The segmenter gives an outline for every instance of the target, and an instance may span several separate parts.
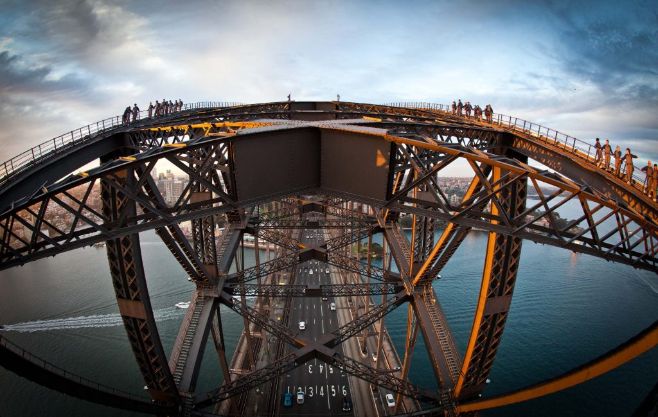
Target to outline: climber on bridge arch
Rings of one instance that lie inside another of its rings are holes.
[[[652,164],[650,160],[647,161],[647,167],[643,169],[646,175],[645,182],[645,186],[644,190],[645,194],[652,198],[655,190],[655,186],[653,182],[654,171]]]
[[[602,147],[600,141],[601,140],[597,137],[595,140],[595,146],[594,144],[595,152],[595,165],[600,166],[602,158]]]
[[[455,101],[453,100],[452,104],[451,105],[452,114],[455,115],[456,115],[457,109],[457,105]]]
[[[463,102],[462,104],[461,99],[458,100],[457,109],[457,114],[460,116],[462,116],[462,111],[464,107]]]
[[[155,108],[155,107],[152,102],[150,102],[148,108],[147,107],[148,112],[148,116],[149,118],[153,117],[153,111]]]
[[[482,118],[482,114],[483,114],[482,108],[478,105],[476,105],[474,109],[474,117],[479,120],[480,119]]]
[[[616,177],[620,177],[620,172],[622,161],[622,153],[621,149],[619,145],[617,145],[614,152],[615,165],[614,170],[614,174]]]
[[[469,101],[467,101],[464,107],[467,119],[468,118],[470,118],[471,114],[473,108]]]
[[[634,168],[633,164],[633,160],[636,156],[632,154],[630,148],[626,148],[626,152],[624,156],[625,160],[625,171],[626,181],[630,184],[632,185],[632,179]]]
[[[489,104],[488,103],[485,107],[484,111],[487,122],[492,123],[493,121],[493,109],[491,105]]]
[[[654,201],[658,201],[658,164],[654,163],[652,173],[652,184],[651,189],[652,197]]]
[[[131,107],[129,106],[128,105],[124,111],[122,119],[123,124],[127,124],[130,123]]]
[[[604,160],[603,164],[603,168],[607,171],[609,170],[611,157],[611,153],[612,149],[608,139],[606,139],[604,144],[603,147]]]
[[[132,121],[134,122],[139,119],[139,116],[140,110],[136,103],[134,103],[134,107],[132,109]]]

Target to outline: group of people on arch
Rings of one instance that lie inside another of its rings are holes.
[[[594,163],[599,167],[619,178],[624,179],[628,184],[634,185],[633,175],[634,171],[633,158],[637,158],[628,147],[623,154],[619,145],[613,151],[608,139],[605,140],[605,144],[601,144],[600,139],[596,138],[594,147],[595,151],[595,156]],[[451,111],[453,115],[470,118],[472,113],[474,118],[480,119],[484,118],[488,123],[493,123],[493,107],[488,103],[483,110],[478,104],[474,106],[467,100],[464,104],[460,99],[451,103]],[[641,169],[646,173],[644,184],[640,183],[645,194],[654,201],[658,201],[658,164],[652,164],[649,160],[647,166]],[[614,157],[614,166],[611,162]]]
[[[600,139],[596,137],[594,146],[595,150],[595,159],[594,161],[597,166],[614,175],[625,180],[629,184],[633,185],[633,174],[634,170],[633,159],[637,156],[633,154],[628,147],[623,154],[618,144],[613,152],[608,138],[602,145]],[[645,172],[645,180],[643,186],[644,193],[652,199],[656,200],[658,196],[658,164],[652,164],[649,159],[646,167],[641,170]],[[611,163],[612,158],[614,158],[614,167]],[[622,164],[625,166],[622,170]]]
[[[147,109],[149,118],[171,114],[171,113],[181,111],[183,108],[183,101],[179,99],[173,102],[170,100],[163,99],[162,102],[156,100],[155,105],[151,101]],[[140,109],[135,102],[133,107],[129,106],[124,110],[122,118],[123,124],[127,124],[140,119]]]
[[[463,104],[460,98],[457,102],[453,101],[451,105],[451,110],[453,115],[464,116],[470,118],[472,112],[474,117],[478,119],[482,119],[483,114],[485,119],[489,123],[493,123],[493,109],[491,105],[487,104],[483,110],[479,105],[473,106],[469,101],[465,101],[467,102]]]

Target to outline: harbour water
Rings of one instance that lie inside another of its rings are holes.
[[[509,317],[485,396],[507,392],[562,373],[611,349],[651,324],[658,316],[658,276],[584,255],[579,255],[557,248],[524,242],[519,274]],[[110,280],[105,250],[101,248],[84,248],[9,270],[0,272],[0,323],[6,326],[3,335],[35,354],[65,369],[93,380],[137,394],[143,394],[143,384],[119,317]],[[619,369],[575,388],[540,399],[483,413],[484,416],[629,416],[658,380],[658,350],[654,349]],[[481,277],[486,234],[473,231],[467,238],[442,273],[443,278],[435,283],[436,291],[461,351],[466,346]],[[184,311],[173,306],[178,302],[188,300],[192,289],[183,272],[153,232],[141,234],[143,255],[153,307],[158,321],[158,329],[166,351],[171,349]],[[0,368],[0,416],[132,416],[136,414],[87,403],[40,387]],[[434,379],[420,338],[412,364],[411,380],[421,386],[432,387]],[[219,385],[221,378],[213,348],[208,345],[197,391],[203,392]],[[386,325],[399,351],[403,352],[406,308],[399,308],[386,318]],[[233,350],[242,329],[242,320],[234,313],[223,310],[225,335],[229,351]],[[247,262],[253,262],[253,251],[246,251]]]

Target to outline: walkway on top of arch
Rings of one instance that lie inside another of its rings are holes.
[[[495,128],[540,145],[551,151],[576,161],[580,167],[600,175],[605,178],[606,182],[616,185],[621,191],[630,187],[632,196],[622,193],[624,202],[632,208],[636,208],[638,204],[645,204],[656,210],[656,197],[652,200],[645,191],[649,187],[647,175],[641,168],[633,165],[632,174],[632,179],[630,183],[623,179],[626,175],[626,163],[622,162],[620,168],[620,176],[615,174],[612,160],[608,170],[599,166],[596,160],[596,151],[594,145],[550,128],[520,118],[497,113],[493,114],[491,124],[483,117],[454,115],[447,105],[428,103],[410,102],[412,103],[390,103],[389,106],[415,109],[435,113],[439,113],[442,118],[460,123],[474,124],[486,128]],[[545,160],[547,166],[563,174],[563,172],[550,164],[550,158]],[[519,143],[515,142],[513,148],[520,148]],[[656,222],[655,212],[652,217]],[[639,212],[646,215],[641,208]]]
[[[248,107],[253,106],[235,102],[197,102],[185,104],[181,112],[171,114],[166,117],[158,117],[148,118],[147,110],[141,111],[138,121],[127,125],[122,123],[119,115],[98,121],[65,133],[43,142],[3,162],[0,166],[0,185],[6,182],[27,167],[51,156],[92,138],[121,128],[142,127],[146,122],[173,121],[210,109],[223,109],[243,106]],[[547,127],[520,118],[497,113],[493,113],[493,124],[497,127],[511,130],[518,134],[525,134],[542,141],[557,148],[571,152],[571,154],[595,165],[594,145]],[[448,105],[423,102],[395,102],[383,104],[383,106],[421,110],[446,113],[442,116],[452,116]],[[641,190],[642,186],[646,184],[646,176],[642,170],[635,165],[633,173],[633,186]],[[489,125],[484,118],[457,116],[451,120],[460,121],[475,122],[481,125]],[[337,105],[349,103],[336,102]]]
[[[515,140],[511,143],[511,147],[581,184],[594,188],[604,197],[611,198],[653,222],[658,223],[657,205],[644,193],[646,177],[640,168],[635,167],[630,185],[610,172],[598,167],[594,160],[593,146],[570,136],[531,122],[500,114],[493,114],[492,124],[480,118],[453,115],[447,105],[427,103],[394,103],[383,105],[342,102],[297,102],[293,101],[243,105],[233,102],[207,102],[187,104],[182,111],[164,116],[141,119],[129,124],[122,124],[119,116],[94,123],[47,141],[24,152],[0,165],[0,194],[7,204],[17,201],[16,193],[3,196],[21,176],[29,176],[31,172],[69,153],[101,139],[120,132],[132,132],[150,128],[159,128],[188,125],[192,123],[207,122],[268,119],[275,118],[280,122],[293,119],[304,119],[295,116],[300,113],[334,113],[333,120],[351,114],[359,114],[374,126],[383,120],[372,118],[366,115],[411,116],[429,122],[446,122],[469,129],[484,129],[492,131],[510,133]],[[575,164],[576,171],[596,174],[584,178],[579,174],[571,177],[564,169],[564,164]],[[562,160],[555,162],[555,155],[563,156]],[[305,104],[314,104],[310,111]]]

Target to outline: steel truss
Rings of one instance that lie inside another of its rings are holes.
[[[510,398],[540,396],[556,388],[548,382],[538,393],[530,390],[486,402],[472,401],[482,390],[493,363],[511,304],[523,239],[531,240],[658,272],[658,209],[634,189],[628,190],[615,179],[580,164],[562,172],[559,167],[572,153],[522,132],[429,110],[352,103],[332,103],[310,113],[292,101],[187,112],[118,129],[120,148],[100,154],[101,166],[52,181],[30,184],[29,173],[48,168],[55,170],[56,158],[75,157],[72,151],[97,146],[93,139],[41,159],[31,168],[4,181],[0,195],[11,195],[0,216],[0,270],[102,241],[106,242],[113,286],[133,352],[157,411],[179,409],[185,414],[242,395],[315,357],[351,374],[399,394],[397,403],[404,396],[437,406],[426,412],[450,415],[510,402]],[[385,198],[380,198],[320,187],[273,191],[268,195],[244,199],[238,186],[235,149],[242,138],[257,139],[266,132],[291,133],[297,128],[319,135],[341,134],[345,140],[367,137],[384,142],[389,150]],[[153,229],[196,286],[168,363],[153,318],[141,257],[138,232]],[[473,227],[489,232],[482,282],[469,342],[463,356],[456,346],[432,284]],[[383,295],[385,300],[336,330],[312,342],[260,310],[245,303],[247,295],[262,301],[274,297],[374,296]],[[408,303],[405,349],[400,376],[372,368],[335,350],[346,340],[365,331],[404,303]],[[230,374],[219,308],[220,302],[244,317],[248,352],[252,356],[250,323],[292,348],[261,369],[252,368],[240,377]],[[294,284],[294,271],[310,259],[320,261],[356,275],[358,280],[349,284],[312,287]],[[409,368],[419,332],[424,340],[440,390],[429,393],[408,382]],[[196,381],[208,335],[213,338],[225,382],[207,395],[196,395]],[[188,180],[176,200],[167,202],[150,174],[158,161],[166,161],[184,172]],[[349,248],[367,239],[369,249],[376,233],[384,235],[384,258],[391,257],[400,272],[380,268],[346,253]],[[461,201],[454,202],[439,177],[458,160],[466,161],[472,172],[471,184]],[[654,346],[655,326],[599,362],[609,370],[623,362],[618,356],[636,355]],[[262,241],[275,245],[275,258],[245,269],[242,255],[244,234],[253,235],[256,254]],[[303,245],[294,233],[310,228],[342,230],[319,246]],[[574,201],[583,209],[577,219],[559,219],[559,208]],[[15,185],[22,182],[32,186],[33,192],[15,199]],[[541,162],[558,172],[540,171],[529,165],[528,157]],[[412,219],[410,239],[399,227],[404,217]],[[192,240],[184,235],[179,223],[191,220]],[[582,381],[582,372],[576,371],[563,379],[572,384]],[[65,218],[54,221],[51,212],[65,213]],[[142,403],[134,403],[129,409],[150,409]],[[531,204],[527,197],[530,192],[537,197]],[[288,273],[282,284],[275,279]],[[305,122],[311,113],[318,120]],[[238,272],[228,273],[235,262]]]

